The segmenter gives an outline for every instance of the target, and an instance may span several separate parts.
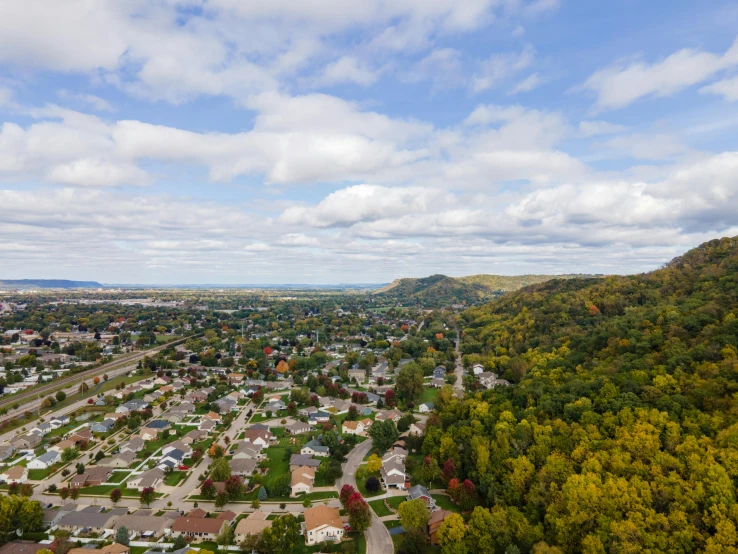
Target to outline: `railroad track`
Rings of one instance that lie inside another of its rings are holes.
[[[182,339],[163,344],[152,349],[125,355],[118,359],[94,368],[80,372],[70,376],[54,380],[47,384],[35,387],[31,387],[22,392],[7,396],[0,401],[0,408],[18,403],[21,404],[24,399],[32,399],[41,397],[58,390],[67,388],[76,383],[98,376],[102,377],[102,375],[108,372],[120,369],[147,356],[154,354],[170,346],[175,346],[183,343],[190,338],[197,338],[203,335],[199,334],[186,337]]]

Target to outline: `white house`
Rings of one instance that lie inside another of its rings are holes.
[[[338,509],[325,506],[319,506],[305,510],[304,515],[305,518],[304,527],[305,536],[307,545],[312,545],[324,542],[339,542],[343,538],[344,532],[342,520]]]
[[[422,413],[426,413],[431,412],[434,408],[434,403],[430,402],[426,402],[428,403],[424,403],[419,406],[419,412]]]
[[[27,463],[27,467],[30,469],[47,469],[55,463],[61,460],[61,456],[59,452],[55,450],[49,450],[37,458],[35,458]]]

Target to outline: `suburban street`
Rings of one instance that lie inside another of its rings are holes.
[[[457,355],[456,362],[455,373],[457,378],[454,384],[454,389],[459,392],[463,394],[463,384],[462,382],[464,374],[464,369],[461,361],[460,344],[460,334],[457,328],[457,337],[455,349]]]
[[[388,530],[373,510],[371,510],[372,518],[371,526],[365,531],[365,535],[367,547],[367,552],[373,554],[392,554],[394,551],[394,545]],[[372,446],[372,440],[367,440],[355,447],[347,456],[347,461],[343,466],[343,476],[338,480],[337,485],[339,492],[343,485],[348,484],[359,490],[356,484],[355,474],[364,457],[368,454]]]

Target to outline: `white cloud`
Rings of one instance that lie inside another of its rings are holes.
[[[428,80],[432,81],[434,89],[452,88],[462,86],[461,79],[461,53],[457,50],[450,48],[445,48],[434,50],[418,62],[407,72],[400,75],[400,79],[411,83],[415,83]]]
[[[596,95],[596,108],[601,110],[621,108],[647,96],[668,96],[708,79],[720,71],[738,64],[738,40],[722,55],[691,49],[683,49],[657,62],[650,64],[643,62],[629,63],[618,63],[596,72],[587,79],[581,88],[590,91]]]
[[[103,98],[92,94],[78,93],[73,93],[64,89],[58,91],[58,96],[64,100],[80,102],[92,108],[93,110],[98,111],[115,112],[116,108]]]
[[[326,65],[321,74],[314,80],[314,86],[319,87],[327,87],[339,84],[352,83],[362,86],[368,86],[376,82],[379,76],[379,72],[370,69],[362,65],[360,61],[354,56],[343,56],[337,60]]]
[[[473,93],[478,93],[497,86],[516,74],[530,67],[534,60],[535,54],[532,46],[526,46],[520,53],[500,53],[494,54],[482,63],[479,71],[473,78],[470,84],[470,88]]]
[[[545,81],[538,73],[534,73],[529,76],[516,85],[510,92],[511,96],[512,95],[529,92],[541,86]]]
[[[738,101],[738,76],[727,79],[725,79],[699,89],[701,93],[706,93],[720,95],[726,100],[731,102]]]
[[[579,131],[582,137],[590,137],[599,135],[614,134],[622,132],[626,129],[624,126],[604,121],[581,121],[579,124]]]

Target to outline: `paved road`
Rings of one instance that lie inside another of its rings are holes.
[[[372,519],[371,526],[365,531],[365,535],[367,546],[367,552],[373,554],[393,554],[394,550],[394,546],[388,530],[375,513],[371,509]],[[364,457],[368,454],[372,446],[372,441],[368,440],[363,442],[353,449],[347,457],[347,461],[343,466],[343,475],[337,484],[339,491],[343,485],[348,484],[357,489],[355,474]]]
[[[464,374],[464,370],[463,366],[461,362],[461,354],[459,349],[460,343],[460,333],[457,328],[457,338],[455,350],[457,355],[455,372],[457,379],[454,385],[454,389],[463,395],[463,384],[462,382]]]

